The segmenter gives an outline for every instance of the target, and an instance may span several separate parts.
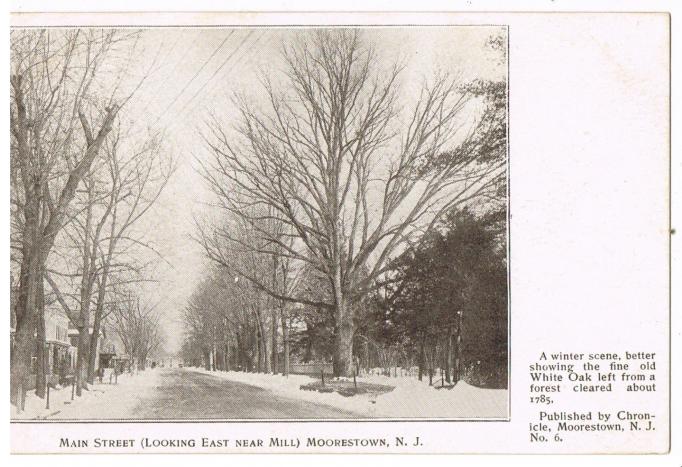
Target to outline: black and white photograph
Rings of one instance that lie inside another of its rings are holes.
[[[310,420],[507,420],[509,415],[509,334],[508,201],[508,29],[505,24],[503,25],[284,27],[14,27],[10,34],[10,409],[13,422],[96,421]]]

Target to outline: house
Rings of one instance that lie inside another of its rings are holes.
[[[47,380],[48,384],[64,383],[65,379],[74,374],[75,370],[77,351],[76,347],[70,342],[68,329],[69,325],[69,321],[65,314],[59,309],[47,309],[45,316],[45,324],[47,359]]]
[[[127,362],[130,360],[128,356],[124,354],[122,343],[114,331],[109,328],[106,323],[101,326],[97,345],[95,359],[96,365],[95,370],[117,367],[119,372],[123,371],[122,368],[127,368]],[[68,335],[72,345],[77,348],[79,334],[78,329],[71,323],[69,323]],[[90,339],[94,328],[91,326],[88,334]]]

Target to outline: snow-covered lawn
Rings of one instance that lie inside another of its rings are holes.
[[[362,417],[375,418],[507,418],[508,390],[486,389],[477,388],[461,381],[453,389],[437,389],[428,385],[428,378],[421,382],[415,378],[407,376],[401,377],[371,376],[358,378],[358,382],[381,384],[395,387],[393,391],[379,395],[361,395],[346,397],[336,393],[323,393],[301,390],[300,386],[318,380],[304,375],[293,375],[287,376],[254,373],[210,371],[198,368],[185,368],[185,371],[193,371],[266,389],[280,396],[322,404],[354,412]]]
[[[507,418],[508,394],[507,390],[477,388],[461,381],[452,389],[437,389],[428,385],[427,377],[422,383],[415,378],[406,377],[400,378],[392,378],[375,376],[368,378],[369,382],[388,384],[395,380],[395,387],[394,391],[379,396],[376,402],[376,413],[388,417],[465,418]]]
[[[48,419],[52,420],[71,419],[90,419],[94,420],[130,418],[140,401],[146,397],[152,394],[158,382],[159,369],[149,369],[132,375],[128,374],[118,375],[118,384],[108,384],[109,379],[108,374],[103,379],[103,384],[98,383],[91,385],[88,391],[83,391],[81,397],[75,396],[73,402],[71,398],[72,390],[71,386],[50,390],[50,409],[46,409],[46,400],[38,398],[33,391],[28,391],[26,395],[25,410],[18,414],[15,406],[10,406],[12,419]]]

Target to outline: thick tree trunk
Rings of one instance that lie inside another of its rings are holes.
[[[21,399],[25,398],[26,389],[30,380],[31,368],[31,358],[34,347],[35,313],[34,307],[26,303],[23,319],[17,322],[15,337],[14,359],[12,363],[11,373],[12,399],[16,403],[16,397],[20,386],[22,390]]]
[[[461,363],[462,359],[461,352],[461,348],[462,318],[460,313],[456,334],[454,337],[453,368],[453,381],[455,384],[462,378],[461,371]]]
[[[422,381],[425,368],[425,336],[422,334],[420,341],[419,359],[418,374],[418,381]]]
[[[15,132],[17,145],[17,158],[20,162],[21,178],[23,182],[25,199],[23,211],[24,219],[22,234],[22,259],[17,303],[15,309],[16,325],[13,358],[11,363],[10,384],[11,399],[20,398],[14,402],[20,402],[24,400],[31,373],[31,364],[32,354],[35,348],[34,333],[36,329],[36,322],[38,295],[38,283],[43,264],[43,238],[40,217],[42,190],[41,178],[30,165],[32,150],[29,141],[29,125],[22,83],[22,75],[13,75],[11,79],[17,111]]]
[[[446,347],[444,357],[444,363],[445,381],[449,384],[451,381],[450,377],[451,361],[452,339],[452,332],[450,327],[447,331],[446,342]]]
[[[261,355],[260,338],[258,328],[259,327],[255,327],[253,331],[253,342],[255,351],[254,356],[254,364],[256,372],[261,373],[261,368],[262,360]]]
[[[271,326],[271,360],[272,374],[278,374],[278,355],[277,348],[278,350],[277,341],[277,313],[275,309],[273,309],[271,319],[272,317]]]
[[[82,389],[88,389],[87,382],[87,361],[89,353],[89,323],[86,317],[84,321],[84,326],[79,329],[77,351],[76,374],[76,394],[81,397],[82,394]]]
[[[208,350],[204,350],[203,352],[204,360],[204,366],[207,371],[210,371],[210,353]]]
[[[89,349],[91,350],[88,355],[87,380],[89,384],[94,384],[95,373],[97,365],[96,358],[97,360],[97,354],[96,350],[99,342],[99,335],[101,327],[101,312],[96,311],[93,326],[93,331],[90,337]]]
[[[36,385],[35,394],[41,398],[45,398],[46,392],[46,376],[48,372],[46,346],[46,332],[44,306],[44,288],[42,268],[39,275],[37,285],[37,311],[36,322],[37,326],[36,335],[36,356],[37,362]]]
[[[90,316],[90,304],[92,288],[92,277],[91,272],[94,267],[94,258],[90,249],[92,217],[94,190],[94,184],[90,183],[88,187],[88,201],[86,215],[84,234],[84,239],[82,249],[82,267],[80,291],[80,315],[78,347],[77,364],[77,394],[79,397],[82,393],[82,388],[87,389],[88,377],[88,368],[90,345],[89,338]]]
[[[365,361],[366,369],[366,370],[368,374],[371,367],[372,362],[369,347],[369,343],[366,339],[365,342],[365,351],[366,363]]]
[[[284,351],[283,360],[283,375],[288,377],[289,373],[290,356],[289,355],[290,351],[289,342],[289,327],[283,310],[282,308],[281,315],[281,321],[283,340]]]
[[[248,334],[241,333],[237,335],[238,357],[241,368],[241,371],[247,372],[251,371],[250,353],[251,349],[249,347],[249,338]]]
[[[337,293],[335,316],[335,328],[333,358],[333,366],[334,376],[339,377],[348,377],[352,376],[352,371],[353,355],[352,348],[354,329],[353,317],[351,307],[341,293]]]
[[[42,267],[42,257],[40,247],[42,240],[38,223],[38,199],[28,201],[25,208],[24,243],[22,249],[22,260],[17,302],[15,308],[16,325],[15,334],[15,341],[10,379],[11,393],[11,400],[15,402],[20,385],[22,389],[21,399],[23,400],[31,375],[31,361],[35,346],[34,334],[36,330],[36,319],[38,312],[38,281]]]
[[[277,374],[278,370],[277,335],[277,309],[273,306],[271,313],[271,356],[272,374]],[[274,288],[277,289],[277,284],[278,256],[273,254],[272,284]],[[279,305],[281,309],[281,303]]]
[[[90,349],[97,349],[98,344],[102,318],[104,313],[104,304],[106,297],[106,288],[108,280],[109,265],[108,259],[103,268],[101,280],[99,284],[93,327],[93,332],[90,338]],[[94,384],[95,371],[97,366],[96,357],[96,352],[90,352],[88,364],[88,381],[90,384]],[[110,256],[113,249],[113,240],[110,240],[110,249],[109,254]]]
[[[261,348],[260,356],[261,358],[259,362],[260,367],[259,371],[266,373],[270,372],[271,368],[270,359],[270,355],[268,347],[268,341],[267,337],[266,329],[263,317],[260,310],[257,315],[258,319],[258,336],[260,340],[260,350]]]
[[[236,348],[237,354],[235,357],[238,370],[245,371],[246,366],[245,365],[245,361],[243,353],[242,344],[242,339],[240,338],[240,334],[237,330],[235,333]]]
[[[227,322],[223,320],[222,334],[223,362],[223,367],[224,371],[230,371],[230,366],[231,366],[230,362],[229,333]]]

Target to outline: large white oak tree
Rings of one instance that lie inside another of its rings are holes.
[[[239,123],[232,129],[216,116],[208,123],[204,141],[213,157],[201,166],[203,174],[229,219],[248,224],[255,237],[246,239],[227,228],[200,228],[199,238],[209,257],[281,300],[302,303],[333,311],[334,319],[334,373],[339,376],[351,375],[355,307],[387,270],[388,260],[430,227],[446,210],[495,193],[505,172],[505,156],[493,158],[483,148],[489,127],[481,99],[448,74],[429,77],[415,97],[401,91],[401,65],[380,69],[377,51],[364,43],[358,30],[311,31],[293,46],[284,46],[282,54],[287,70],[275,80],[263,78],[263,106],[238,97]],[[298,293],[285,293],[231,261],[232,252],[242,249],[283,258],[315,271],[326,279],[329,293],[316,300]],[[276,220],[285,226],[275,235],[268,225]]]

